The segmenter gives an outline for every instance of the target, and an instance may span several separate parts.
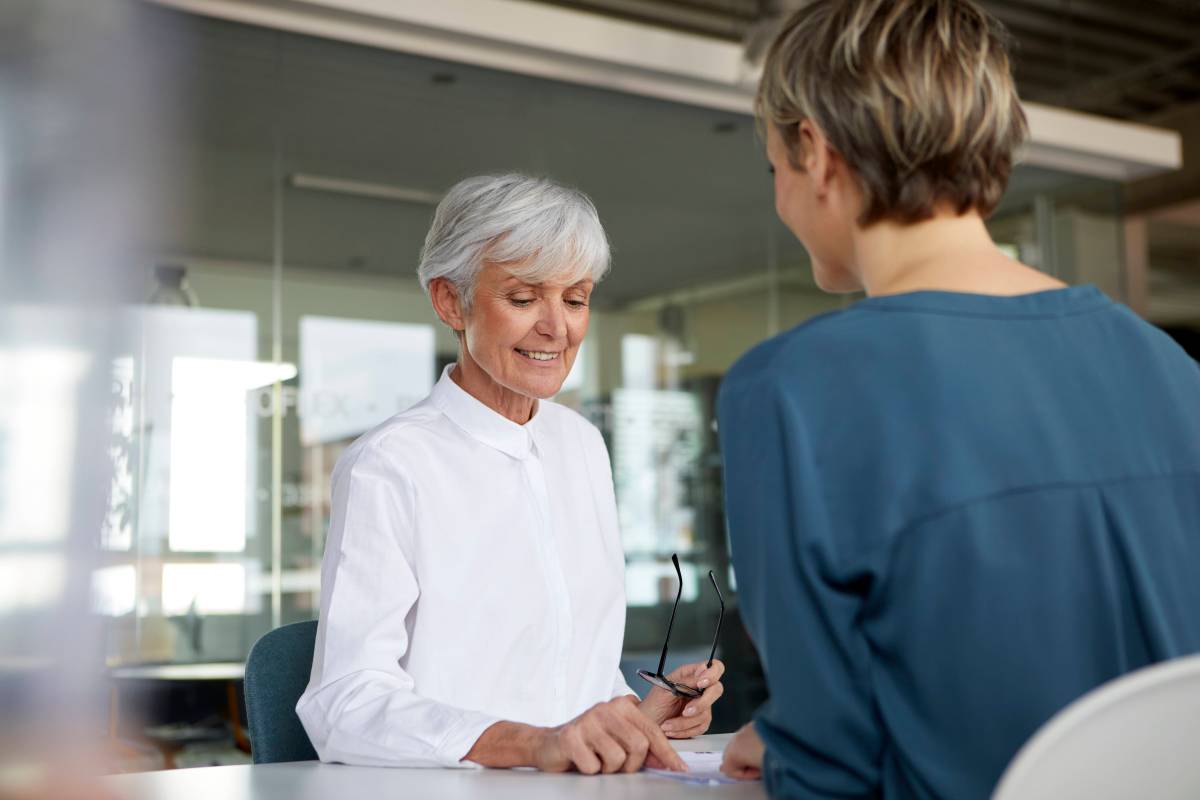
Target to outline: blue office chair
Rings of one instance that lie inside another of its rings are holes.
[[[295,706],[309,681],[314,652],[317,621],[308,621],[283,626],[267,633],[254,644],[247,659],[245,673],[245,697],[252,757],[255,764],[311,760],[318,757],[295,711]]]

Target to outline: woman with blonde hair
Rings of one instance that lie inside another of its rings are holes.
[[[1057,710],[1100,683],[1150,663],[1200,650],[1200,369],[1170,339],[1090,286],[1070,287],[1003,254],[989,238],[983,219],[997,207],[1026,129],[1000,24],[970,0],[815,0],[789,18],[769,51],[757,101],[780,217],[807,248],[817,283],[829,292],[866,291],[867,299],[804,324],[753,349],[727,374],[719,400],[729,526],[744,619],[762,657],[771,699],[727,747],[724,770],[740,778],[762,774],[772,796],[985,798],[1020,745]]]

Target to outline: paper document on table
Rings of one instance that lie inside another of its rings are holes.
[[[742,782],[727,776],[720,772],[723,753],[719,751],[701,751],[697,752],[680,752],[679,754],[690,771],[684,773],[658,769],[648,769],[645,771],[661,776],[692,785],[716,785]]]

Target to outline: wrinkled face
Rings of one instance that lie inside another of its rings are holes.
[[[589,278],[570,285],[553,283],[531,284],[513,276],[500,265],[485,263],[478,275],[472,306],[465,319],[464,338],[467,353],[496,384],[518,395],[544,399],[556,395],[569,373],[589,324],[589,304],[593,283]]]
[[[823,140],[807,142],[806,169],[797,169],[789,159],[785,142],[773,125],[768,125],[766,154],[774,176],[775,209],[780,219],[806,248],[810,256],[815,283],[823,290],[834,294],[861,290],[861,283],[848,268],[851,232],[853,228],[854,207],[845,207],[847,198],[837,193],[822,195],[815,174],[826,168],[827,161],[812,154],[825,145]]]

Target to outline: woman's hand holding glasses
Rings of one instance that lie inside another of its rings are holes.
[[[720,680],[725,670],[724,664],[715,658],[724,612],[724,602],[714,573],[710,569],[708,576],[720,606],[720,611],[708,661],[684,665],[668,674],[663,673],[667,657],[671,634],[683,589],[682,573],[677,553],[671,557],[678,580],[677,592],[658,665],[655,671],[644,669],[638,670],[638,675],[653,686],[641,704],[644,713],[658,724],[670,738],[690,738],[705,733],[712,722],[711,705],[723,694],[723,685]]]
[[[702,691],[699,697],[691,698],[677,695],[654,685],[640,705],[642,712],[657,724],[668,737],[678,739],[689,738],[706,733],[712,721],[712,704],[723,695],[724,687],[720,680],[725,670],[724,664],[715,658],[710,664],[699,662],[681,666],[666,676],[671,682],[696,687]]]

